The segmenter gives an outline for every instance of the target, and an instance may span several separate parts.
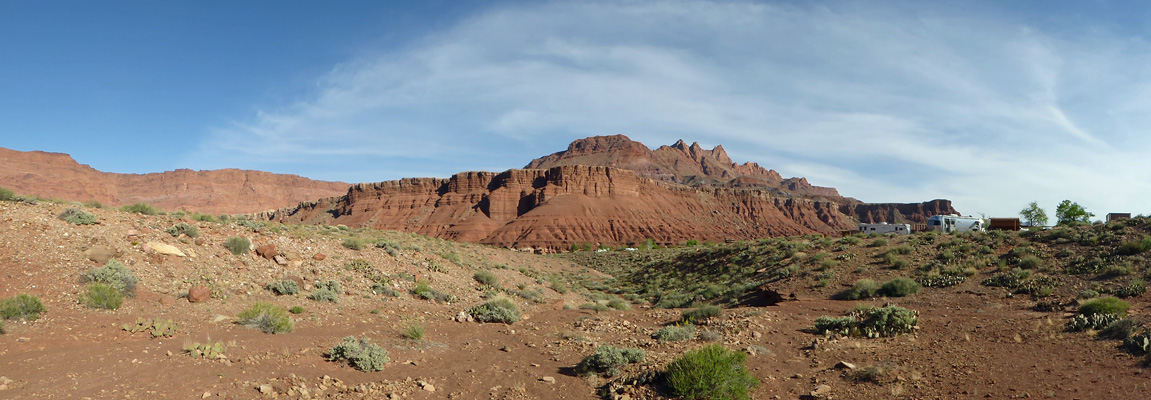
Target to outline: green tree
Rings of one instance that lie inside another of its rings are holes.
[[[1087,211],[1081,206],[1076,203],[1069,200],[1064,200],[1057,206],[1056,214],[1059,225],[1078,223],[1088,223],[1091,217],[1095,216],[1094,214]]]
[[[1042,226],[1048,224],[1048,217],[1045,211],[1038,206],[1037,202],[1032,201],[1028,207],[1020,211],[1021,216],[1028,226]]]

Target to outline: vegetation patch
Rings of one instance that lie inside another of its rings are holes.
[[[134,324],[123,324],[122,329],[130,333],[149,332],[153,338],[164,337],[170,337],[174,336],[177,330],[177,325],[171,320],[161,320],[157,318],[138,318]]]
[[[25,294],[21,294],[16,296],[0,301],[0,319],[16,319],[35,320],[39,318],[40,314],[46,311],[46,309],[38,297]]]
[[[100,282],[94,282],[87,285],[84,292],[80,295],[80,303],[91,308],[113,310],[117,310],[122,304],[124,295],[113,286],[109,284]]]
[[[706,304],[683,312],[683,320],[690,322],[704,321],[718,316],[723,313],[723,309],[716,305]]]
[[[608,376],[614,376],[619,373],[619,368],[631,363],[643,362],[646,354],[643,350],[635,348],[619,348],[608,345],[603,345],[598,347],[594,353],[585,357],[576,365],[575,370],[577,374],[583,375],[598,374]]]
[[[668,365],[666,375],[667,382],[674,394],[685,399],[741,400],[750,398],[748,391],[759,386],[759,381],[749,373],[745,364],[747,355],[743,352],[728,349],[716,343],[699,349],[687,352],[677,358]]]
[[[231,236],[224,243],[224,247],[230,251],[233,255],[240,255],[247,254],[250,250],[251,246],[251,242],[248,238],[240,236]]]
[[[307,298],[316,301],[336,303],[339,303],[340,286],[338,282],[330,280],[325,282],[317,282],[313,291]]]
[[[92,269],[82,276],[82,281],[100,283],[109,285],[124,295],[134,295],[138,280],[134,273],[122,263],[116,260],[109,260],[101,267]]]
[[[384,366],[390,361],[388,352],[379,346],[370,342],[367,338],[357,338],[353,336],[347,336],[339,343],[330,349],[326,357],[330,361],[346,361],[354,368],[362,371],[371,372],[383,370]]]
[[[499,322],[509,324],[519,321],[520,317],[520,312],[518,308],[511,299],[500,297],[468,309],[468,313],[479,322]]]
[[[148,204],[144,203],[134,203],[136,204],[126,205],[121,207],[120,210],[124,212],[130,213],[134,213],[146,215],[156,215],[160,213],[158,209]]]
[[[654,338],[661,343],[693,340],[696,336],[697,330],[695,326],[690,324],[678,325],[679,324],[666,326],[660,329],[654,334]]]
[[[294,295],[300,292],[299,284],[295,281],[291,280],[280,280],[282,281],[273,282],[266,285],[265,289],[270,291],[277,295]]]
[[[1103,297],[1086,301],[1079,309],[1076,314],[1088,316],[1098,314],[1114,315],[1118,317],[1125,317],[1130,306],[1127,302],[1114,297]]]
[[[895,306],[887,306],[882,308],[868,307],[855,310],[843,317],[820,316],[815,322],[814,329],[816,333],[824,335],[839,335],[870,338],[894,336],[903,333],[910,333],[918,329],[918,312]]]
[[[174,237],[178,237],[182,234],[188,236],[186,237],[195,238],[199,236],[199,231],[197,226],[189,224],[185,222],[180,222],[165,230],[169,234]]]
[[[294,324],[285,309],[270,303],[262,302],[257,302],[246,309],[240,312],[237,318],[237,323],[249,328],[259,330],[265,333],[274,334],[291,332]]]
[[[68,208],[58,216],[58,219],[63,220],[71,224],[78,225],[88,225],[95,224],[99,221],[94,215],[77,208]]]

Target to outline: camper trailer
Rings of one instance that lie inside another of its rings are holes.
[[[936,231],[942,233],[949,233],[983,231],[985,230],[985,224],[983,219],[971,216],[945,215],[936,215],[928,219],[927,227],[929,231]]]
[[[859,232],[866,234],[886,234],[909,235],[911,231],[911,226],[908,224],[889,224],[884,222],[882,223],[863,223],[859,224]]]

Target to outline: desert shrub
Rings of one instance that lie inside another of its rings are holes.
[[[300,288],[298,283],[292,280],[283,280],[267,284],[264,288],[278,295],[294,295],[298,293]]]
[[[1098,292],[1094,290],[1086,289],[1088,290],[1083,290],[1078,293],[1077,298],[1080,299],[1085,299],[1083,300],[1094,298],[1099,296]]]
[[[399,293],[388,284],[383,282],[376,282],[370,287],[374,294],[378,294],[383,296],[392,297],[398,297]]]
[[[293,314],[300,314],[306,311],[305,310],[302,306],[294,306],[287,310]]]
[[[750,374],[745,365],[747,355],[743,352],[728,349],[716,343],[699,349],[687,352],[668,364],[666,376],[668,385],[675,394],[685,399],[734,400],[750,399],[748,391],[758,386],[760,382]]]
[[[330,280],[326,282],[317,282],[315,290],[306,298],[316,301],[325,301],[333,303],[338,303],[339,301],[340,287],[338,282]]]
[[[75,225],[90,225],[98,222],[97,218],[92,214],[77,208],[68,208],[58,216],[59,219]]]
[[[88,307],[92,308],[113,310],[117,309],[122,305],[123,299],[123,294],[113,286],[109,284],[100,282],[94,282],[87,285],[85,292],[80,295],[80,303]]]
[[[193,220],[203,222],[216,222],[217,218],[209,214],[202,214],[198,212],[194,212],[191,217]]]
[[[369,372],[380,371],[390,361],[388,352],[379,346],[375,344],[370,343],[367,338],[358,338],[351,336],[343,338],[342,341],[329,350],[327,357],[328,361],[342,361],[346,360],[350,365],[359,370]]]
[[[684,321],[700,321],[709,319],[721,315],[723,309],[718,306],[708,304],[710,305],[703,305],[683,312],[682,317]]]
[[[1133,319],[1126,318],[1122,318],[1108,324],[1096,334],[1099,339],[1125,340],[1134,335],[1136,331],[1143,327],[1143,323]]]
[[[1021,258],[1019,262],[1019,267],[1025,269],[1034,269],[1040,266],[1041,262],[1037,256],[1032,255],[1028,255]]]
[[[416,285],[412,290],[412,294],[418,297],[425,299],[434,299],[434,292],[427,281],[421,280]]]
[[[112,259],[107,261],[102,267],[92,269],[82,276],[82,281],[101,283],[109,285],[124,295],[134,295],[138,280],[134,273],[130,270],[121,262]]]
[[[520,315],[518,308],[512,300],[507,298],[497,298],[468,309],[468,313],[479,322],[500,322],[510,324],[519,321]]]
[[[875,281],[870,279],[860,279],[849,289],[839,294],[838,298],[849,300],[856,300],[868,298],[875,296],[879,287]]]
[[[239,236],[231,236],[224,243],[224,247],[230,251],[233,255],[240,255],[248,253],[250,251],[251,241],[245,237]]]
[[[618,372],[619,368],[631,363],[643,362],[646,353],[643,350],[635,348],[618,348],[608,345],[603,345],[598,347],[593,354],[585,357],[576,365],[575,370],[579,375],[600,374],[608,376],[615,376]]]
[[[1128,351],[1137,354],[1151,353],[1151,331],[1145,329],[1141,332],[1137,334],[1133,334],[1124,340],[1124,346]]]
[[[1109,288],[1105,291],[1119,298],[1138,297],[1145,293],[1146,289],[1143,281],[1139,279],[1134,279],[1126,285],[1118,286]]]
[[[0,187],[0,201],[11,201],[15,199],[16,195],[12,190],[2,187]]]
[[[351,237],[343,240],[341,244],[344,247],[353,250],[361,250],[365,246],[365,242],[361,239],[357,237]]]
[[[854,310],[846,316],[840,317],[820,316],[815,322],[814,330],[819,334],[828,335],[836,334],[845,336],[880,337],[892,336],[902,333],[909,333],[918,328],[918,312],[895,306],[887,306],[882,308],[866,307]]]
[[[654,334],[654,338],[661,343],[668,342],[685,341],[694,339],[697,332],[695,326],[688,324],[684,325],[672,325],[666,326],[660,329]]]
[[[910,254],[913,250],[910,246],[906,245],[901,245],[891,249],[890,252],[894,252],[895,254],[906,255]]]
[[[920,278],[916,281],[923,287],[933,287],[940,288],[947,287],[959,284],[966,280],[966,276],[954,275],[933,275]]]
[[[1079,309],[1077,314],[1088,316],[1096,314],[1106,314],[1115,315],[1119,317],[1125,316],[1131,304],[1117,298],[1108,296],[1094,299],[1085,302]]]
[[[878,293],[888,297],[903,297],[912,294],[917,293],[920,288],[920,285],[910,278],[897,278],[884,284],[879,288]]]
[[[39,298],[26,294],[22,294],[0,301],[0,320],[9,319],[18,319],[35,320],[39,318],[39,314],[46,310]]]
[[[606,311],[610,309],[608,306],[594,302],[587,302],[582,304],[577,308],[581,309],[585,309],[594,310],[598,312],[601,311]]]
[[[1130,255],[1134,255],[1146,252],[1151,250],[1151,236],[1145,236],[1141,239],[1143,240],[1126,242],[1119,246],[1118,254]]]
[[[1113,314],[1092,314],[1088,315],[1080,314],[1075,314],[1065,325],[1065,330],[1069,332],[1075,332],[1084,331],[1089,329],[1094,330],[1100,330],[1121,319]]]
[[[616,297],[618,298],[613,298],[609,300],[606,306],[612,309],[623,311],[629,310],[631,307],[631,303],[626,300]]]
[[[407,321],[401,329],[401,336],[408,339],[415,340],[421,340],[425,337],[426,330],[425,326],[421,323],[417,321]]]
[[[473,274],[473,279],[482,284],[490,286],[495,287],[499,285],[498,278],[492,273],[488,271],[480,271]]]
[[[892,264],[892,268],[901,270],[907,268],[911,265],[908,261],[900,259],[896,259]]]
[[[846,236],[839,241],[843,243],[851,245],[855,245],[859,244],[861,241],[860,237],[855,236]]]
[[[882,238],[878,238],[871,242],[869,246],[872,247],[882,247],[888,245],[888,241],[886,239]]]
[[[680,292],[661,293],[655,305],[658,308],[681,308],[691,304],[695,297],[690,293]]]
[[[144,203],[134,203],[136,204],[126,205],[121,207],[120,210],[124,212],[141,214],[146,215],[155,215],[159,214],[159,210],[152,206],[148,204]]]
[[[237,322],[246,327],[253,329],[257,329],[265,333],[274,334],[291,332],[294,324],[285,309],[270,303],[262,302],[257,302],[239,313],[237,318]]]
[[[180,222],[165,230],[167,233],[174,237],[177,237],[183,234],[191,238],[199,237],[198,227],[194,225],[189,224],[185,222]]]

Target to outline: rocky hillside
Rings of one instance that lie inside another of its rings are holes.
[[[67,154],[34,151],[24,152],[0,148],[0,185],[22,194],[73,201],[93,200],[115,206],[144,202],[168,210],[181,209],[213,214],[227,214],[250,213],[290,206],[302,201],[345,194],[349,184],[338,182],[316,181],[298,176],[246,170],[230,169],[203,171],[195,171],[184,169],[159,173],[139,174],[122,174],[101,172],[87,165],[80,164]]]
[[[526,168],[501,172],[464,172],[446,179],[423,178],[354,185],[347,195],[303,203],[295,207],[260,214],[258,218],[287,223],[325,223],[413,232],[446,239],[506,247],[540,249],[549,251],[570,249],[573,245],[632,245],[650,239],[663,244],[741,239],[834,232],[855,228],[858,222],[924,222],[929,215],[957,213],[946,200],[907,204],[868,204],[839,195],[835,189],[812,186],[803,178],[784,179],[776,172],[752,163],[734,164],[721,147],[704,151],[697,143],[687,147],[683,141],[653,151],[623,135],[590,137],[573,142],[568,149],[530,162]]]

